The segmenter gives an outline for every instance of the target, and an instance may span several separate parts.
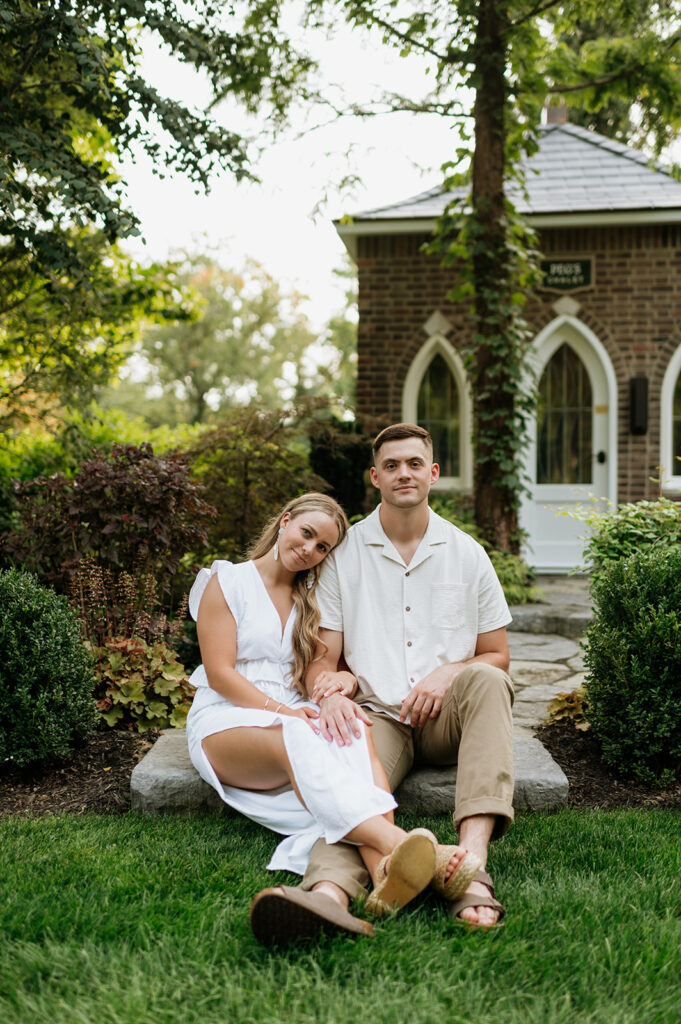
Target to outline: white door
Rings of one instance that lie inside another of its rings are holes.
[[[614,440],[616,436],[616,382],[610,361],[603,347],[588,328],[571,317],[559,317],[535,341],[533,367],[539,395],[537,411],[527,452],[526,468],[530,491],[521,508],[521,525],[528,535],[525,545],[525,558],[539,572],[566,572],[580,566],[587,526],[566,514],[577,505],[602,507],[616,495],[616,457]]]

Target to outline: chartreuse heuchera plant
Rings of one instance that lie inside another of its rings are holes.
[[[171,727],[184,727],[194,691],[189,685],[187,675],[171,648],[162,639],[150,643],[139,637],[110,637],[100,646],[92,646],[96,681],[97,707],[103,720],[110,726],[133,726],[140,732]]]
[[[70,589],[71,600],[79,610],[81,623],[93,657],[96,682],[95,693],[101,718],[109,726],[135,728],[142,732],[153,728],[184,727],[193,692],[183,666],[177,658],[172,645],[181,629],[186,603],[179,608],[180,617],[171,623],[160,609],[156,578],[148,574],[137,575],[104,569],[92,559],[83,560],[73,573]]]

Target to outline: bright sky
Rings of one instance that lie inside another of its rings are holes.
[[[333,271],[343,263],[344,247],[332,224],[333,218],[407,197],[441,182],[441,164],[452,157],[459,139],[452,123],[436,115],[392,114],[366,120],[349,117],[295,139],[308,125],[301,111],[295,128],[266,152],[256,168],[262,184],[238,184],[226,173],[216,180],[209,195],[194,195],[192,184],[178,176],[161,180],[153,175],[149,161],[142,157],[123,165],[130,204],[141,220],[145,244],[138,241],[127,244],[136,256],[163,260],[174,249],[192,247],[217,249],[220,260],[238,268],[248,255],[259,261],[286,289],[295,289],[310,298],[305,308],[316,328],[343,306],[343,284],[334,280]],[[316,53],[328,82],[351,82],[350,99],[372,100],[385,88],[416,95],[426,92],[429,82],[420,59],[404,59],[380,43],[368,44],[365,32],[343,28],[327,41],[317,41]],[[150,45],[144,59],[145,75],[163,92],[200,107],[210,98],[207,84],[192,71]],[[241,130],[248,126],[242,114],[229,104],[215,111],[215,117],[231,129]],[[363,181],[353,192],[336,188],[348,171],[358,173]],[[326,195],[327,203],[315,217],[312,210]]]

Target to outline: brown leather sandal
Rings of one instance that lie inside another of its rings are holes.
[[[315,941],[323,936],[348,935],[358,935],[373,936],[374,930],[370,923],[353,916],[333,899],[325,894],[283,885],[263,890],[253,899],[250,911],[251,928],[258,941],[267,946],[285,946],[300,941]]]
[[[492,878],[484,869],[480,869],[471,880],[482,883],[489,891],[489,897],[476,894],[465,894],[448,905],[448,914],[455,921],[465,927],[487,931],[502,927],[502,920],[505,915],[505,908],[494,896],[494,886]],[[499,913],[499,918],[494,925],[485,926],[472,924],[463,919],[459,916],[461,911],[469,907],[479,907],[481,906],[491,907]]]

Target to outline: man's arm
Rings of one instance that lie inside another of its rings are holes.
[[[474,656],[466,661],[450,663],[439,666],[416,684],[402,702],[399,721],[405,722],[411,711],[410,725],[415,728],[422,727],[429,718],[436,718],[439,714],[445,694],[458,674],[470,665],[483,662],[508,672],[510,661],[506,627],[478,634]]]
[[[319,632],[319,642],[315,659],[308,668],[305,677],[305,686],[310,698],[320,705],[320,715],[317,723],[324,738],[330,741],[334,740],[341,746],[352,742],[351,731],[358,739],[361,735],[356,719],[364,721],[368,725],[372,724],[365,712],[349,698],[348,694],[354,694],[357,680],[349,671],[339,668],[343,650],[343,632],[321,628]]]

